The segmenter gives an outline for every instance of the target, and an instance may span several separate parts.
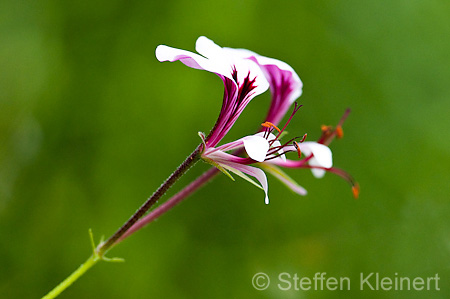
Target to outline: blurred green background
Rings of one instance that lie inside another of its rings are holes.
[[[299,102],[304,105],[290,126],[289,131],[307,132],[309,141],[318,138],[321,124],[335,124],[348,106],[353,110],[344,127],[345,137],[332,143],[335,165],[348,171],[361,183],[361,198],[355,201],[346,182],[330,173],[318,181],[307,169],[288,172],[310,192],[307,197],[299,197],[269,176],[271,205],[265,206],[263,192],[241,180],[234,182],[222,175],[170,212],[111,251],[109,255],[125,257],[126,264],[99,263],[60,298],[450,298],[450,216],[449,192],[450,140],[448,115],[450,111],[450,2],[445,0],[319,1],[113,1],[2,1],[0,7],[0,298],[38,298],[50,290],[90,255],[88,228],[92,228],[97,238],[112,234],[199,143],[198,131],[209,132],[220,110],[223,86],[217,76],[176,63],[158,63],[153,52],[159,43],[193,51],[196,38],[203,34],[222,46],[245,48],[288,62],[303,79],[304,92]],[[440,291],[359,291],[359,273],[379,272],[381,276],[440,276]],[[317,272],[326,272],[328,276],[351,278],[351,291],[280,291],[276,285],[278,273],[312,277]],[[263,120],[269,104],[269,92],[254,99],[224,141],[229,141],[253,132]],[[256,272],[266,272],[273,281],[266,291],[253,289],[251,279]],[[201,162],[170,190],[171,195],[209,167]]]

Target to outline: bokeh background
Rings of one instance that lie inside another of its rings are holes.
[[[266,207],[262,192],[244,181],[220,176],[176,208],[111,251],[109,255],[125,257],[125,264],[99,263],[60,297],[70,298],[450,298],[450,220],[449,189],[450,143],[448,115],[450,111],[450,1],[442,0],[321,1],[313,0],[291,1],[23,1],[0,1],[0,298],[38,298],[50,290],[90,255],[88,228],[92,228],[97,239],[112,234],[199,143],[198,131],[209,132],[220,110],[223,86],[216,76],[175,63],[158,63],[153,52],[159,43],[193,51],[196,38],[203,34],[223,46],[245,48],[288,62],[303,79],[304,91],[299,103],[304,104],[288,130],[308,134],[309,141],[318,138],[321,124],[335,124],[348,106],[353,110],[344,127],[345,137],[332,143],[335,165],[349,171],[361,184],[360,200],[353,200],[348,183],[330,173],[318,181],[307,169],[288,172],[310,192],[307,197],[299,197],[269,176],[271,204]],[[440,291],[359,291],[359,273],[379,272],[381,276],[440,276]],[[326,272],[328,276],[351,278],[351,291],[281,291],[276,287],[277,277],[282,271],[312,278],[316,272]],[[254,132],[265,116],[270,99],[269,92],[253,100],[224,142]],[[272,279],[272,284],[266,291],[255,291],[250,280],[256,272],[266,272]],[[201,162],[171,189],[170,196],[209,167]]]

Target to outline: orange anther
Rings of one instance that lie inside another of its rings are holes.
[[[338,138],[342,138],[344,135],[344,133],[342,128],[340,125],[336,127],[336,135]]]
[[[292,142],[294,143],[294,147],[296,148],[298,155],[299,158],[301,158],[301,153],[302,155],[300,148],[300,147],[296,141]]]
[[[331,130],[331,126],[323,125],[322,124],[321,129],[323,132],[327,132]]]
[[[360,191],[360,188],[358,183],[354,183],[356,184],[352,186],[352,190],[354,198],[357,199],[358,199]]]
[[[281,130],[276,126],[272,123],[267,121],[266,122],[262,124],[262,126],[268,128],[272,128],[276,129],[280,134],[281,132]]]

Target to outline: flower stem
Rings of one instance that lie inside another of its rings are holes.
[[[121,236],[116,242],[116,244],[122,241],[131,235],[135,232],[151,222],[175,206],[196,191],[210,180],[220,172],[217,168],[211,168],[196,179],[187,186],[173,196],[168,200],[159,206],[137,221],[133,226],[128,229],[126,233]]]
[[[188,157],[166,180],[153,194],[113,235],[105,242],[100,244],[96,251],[101,258],[112,246],[116,245],[116,241],[146,213],[166,192],[174,183],[196,163],[200,158],[200,150],[201,146],[198,146]]]
[[[116,242],[116,245],[122,241],[160,216],[169,210],[188,197],[208,182],[213,178],[219,173],[219,168],[213,167],[204,173],[165,202],[156,208],[140,219],[123,234]],[[242,152],[242,148],[233,152],[234,155],[238,155]]]
[[[93,254],[88,259],[85,263],[84,263],[69,276],[45,296],[41,298],[44,299],[50,299],[55,298],[60,294],[74,282],[80,277],[89,269],[97,263],[100,259],[99,257]]]

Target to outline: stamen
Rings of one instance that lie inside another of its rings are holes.
[[[316,166],[306,165],[303,167],[308,168],[312,168],[323,169],[329,172],[333,173],[341,177],[347,181],[351,186],[353,195],[356,200],[359,196],[360,191],[360,187],[359,185],[354,179],[351,175],[344,171],[344,170],[332,167],[330,168],[325,168],[320,166]]]
[[[296,139],[301,138],[299,137],[295,137],[291,139],[285,143],[279,146],[273,147],[270,148],[270,150],[274,151],[278,151],[278,150],[283,148],[285,147]],[[272,144],[275,140],[276,139],[269,141],[269,144],[272,145]]]
[[[307,136],[307,134],[306,132],[300,141],[300,143],[303,143],[305,140]]]
[[[343,131],[342,126],[344,122],[348,116],[351,111],[350,109],[347,109],[344,114],[341,118],[337,125],[335,129],[333,131],[333,127],[329,126],[321,125],[322,135],[317,142],[325,145],[329,145],[333,139],[334,137],[341,138],[343,137]]]
[[[271,123],[266,121],[267,122],[265,122],[260,125],[266,128],[271,128]]]
[[[276,129],[280,134],[281,132],[281,130],[276,126],[272,123],[267,121],[261,125],[263,126],[263,127],[271,129],[272,128]]]
[[[268,139],[269,135],[273,129],[277,130],[278,132],[277,136],[272,140],[268,140],[270,148],[268,155],[273,154],[281,149],[282,149],[293,142],[298,154],[299,158],[301,157],[301,151],[298,144],[295,140],[301,137],[296,137],[291,139],[284,144],[278,146],[272,147],[273,143],[278,140],[296,113],[302,106],[296,102],[292,113],[288,120],[284,126],[281,130],[271,122],[267,121],[261,124],[265,128],[264,138]],[[305,134],[299,142],[303,142],[306,138],[307,134]],[[283,153],[289,152],[294,150],[290,150]],[[277,157],[281,155],[281,154],[275,156]],[[269,158],[273,159],[274,157]]]
[[[358,183],[355,183],[352,187],[352,192],[355,199],[358,199],[360,191],[360,188]]]
[[[336,135],[338,139],[339,137],[339,139],[343,137],[344,135],[344,133],[342,128],[339,124],[336,128]]]
[[[338,124],[338,126],[342,126],[349,114],[350,114],[351,110],[350,108],[347,108],[344,114],[341,118]]]
[[[275,155],[265,159],[265,161],[271,160],[279,157],[287,153],[292,151],[293,150],[289,150],[285,151],[283,153],[279,153]],[[274,155],[272,154],[268,154],[268,156],[270,155]]]
[[[303,105],[298,105],[297,101],[296,103],[295,101],[295,105],[292,113],[288,120],[282,129],[281,129],[276,137],[276,139],[278,139],[283,131],[285,130],[288,124],[289,124],[293,117],[296,113],[302,106]]]
[[[266,127],[265,126],[263,138],[267,139],[270,133],[271,129]]]
[[[296,141],[293,142],[295,148],[296,148],[298,155],[299,158],[301,158],[302,151],[301,153],[300,147]]]
[[[321,129],[323,133],[327,133],[331,131],[332,129],[332,127],[328,125],[329,126],[325,125],[323,125],[322,124]]]

